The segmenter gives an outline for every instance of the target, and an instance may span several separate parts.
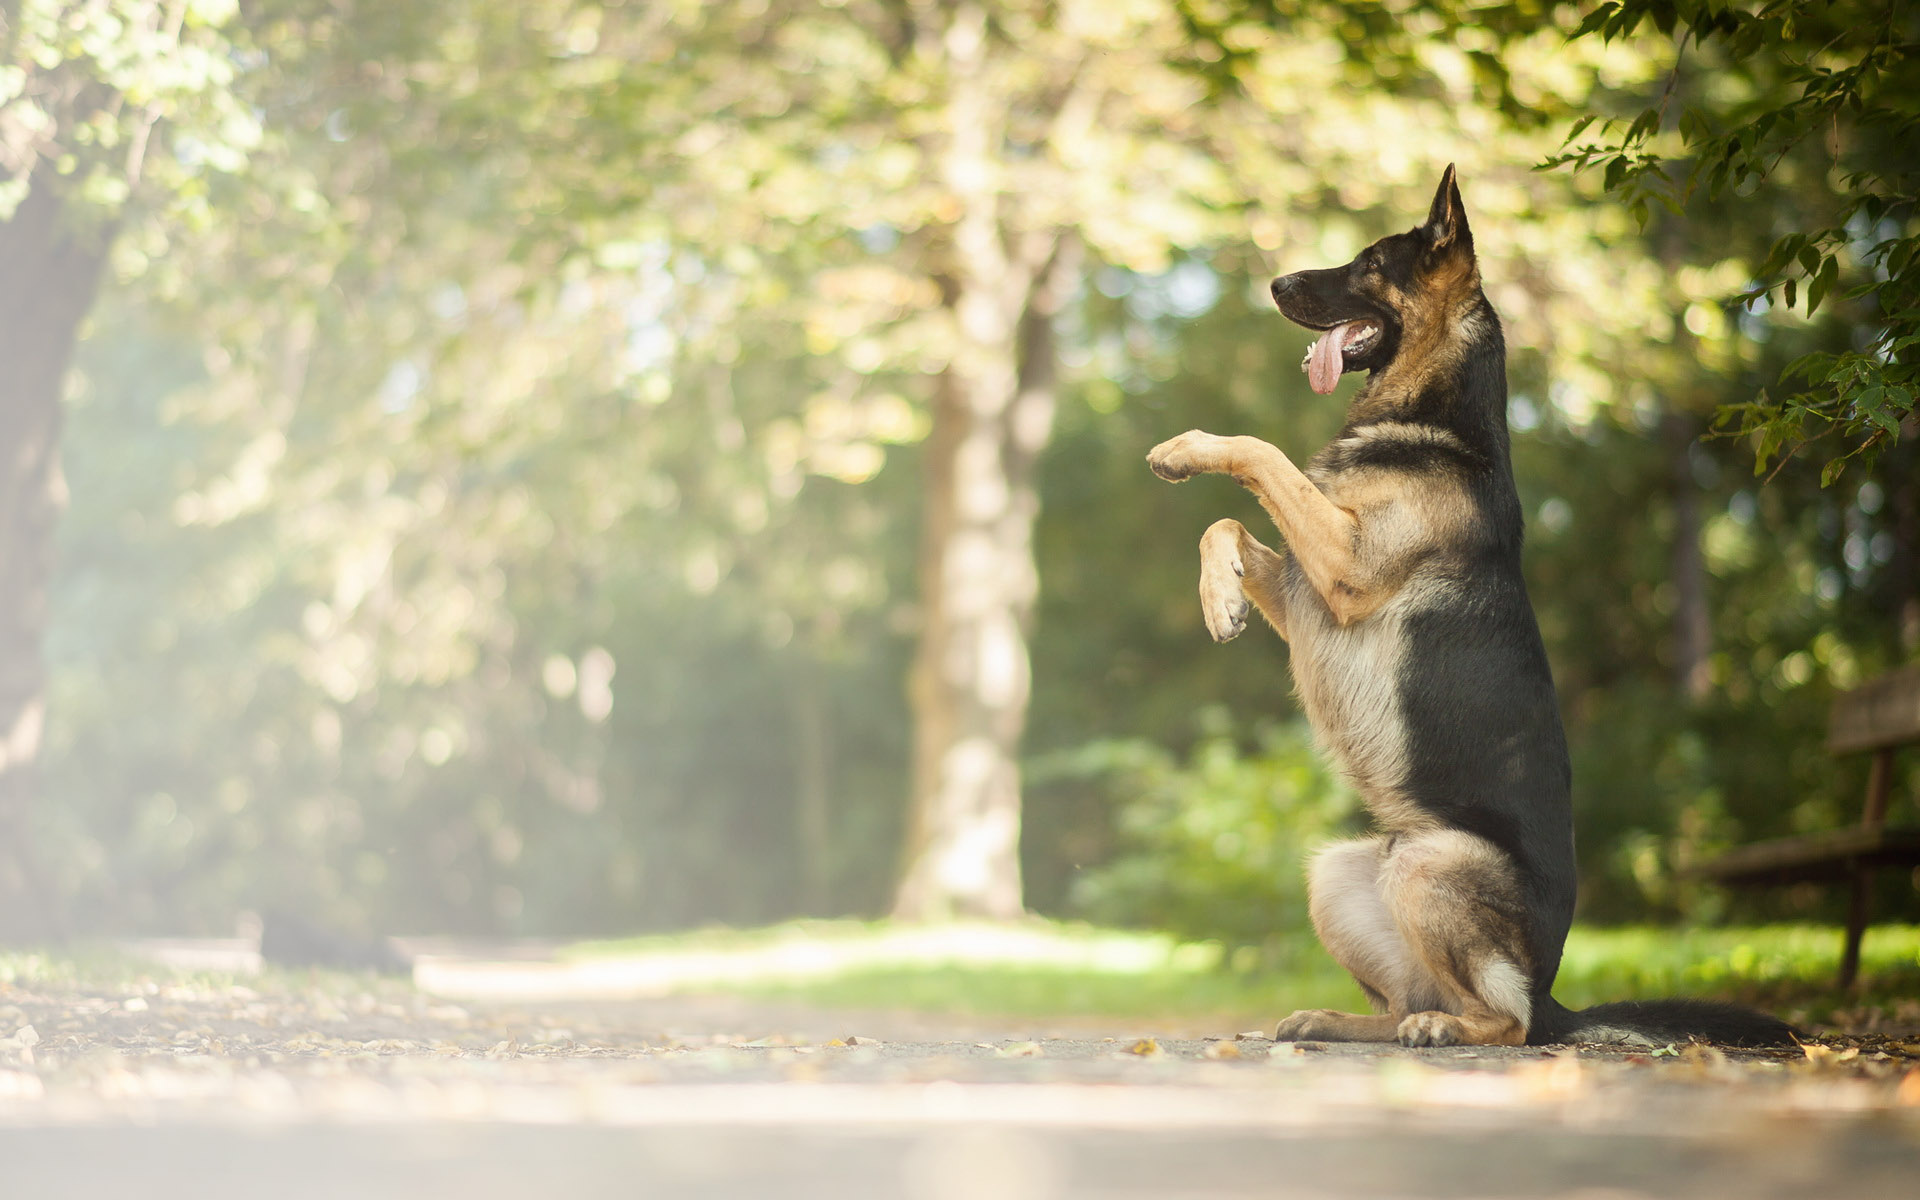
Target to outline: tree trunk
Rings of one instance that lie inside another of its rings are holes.
[[[1054,403],[1053,311],[1057,298],[1062,235],[1045,231],[1010,232],[1004,225],[999,182],[1004,106],[987,78],[988,52],[985,17],[975,4],[955,6],[943,45],[952,74],[943,175],[959,206],[951,242],[952,264],[944,282],[956,340],[952,358],[937,382],[933,427],[927,442],[920,572],[922,625],[909,688],[914,724],[911,813],[894,915],[903,919],[1014,918],[1023,912],[1019,848],[1021,797],[1018,753],[1031,688],[1027,640],[1038,586],[1031,538],[1038,507],[1032,469],[1051,432]]]
[[[798,677],[788,685],[794,760],[796,846],[798,854],[801,911],[819,917],[832,913],[832,888],[831,735],[827,696],[812,662],[804,660]]]
[[[910,690],[915,725],[912,808],[906,867],[893,912],[904,919],[933,920],[965,916],[1007,919],[1023,913],[1019,850],[1021,800],[1018,755],[1030,691],[1028,637],[1038,587],[1031,535],[1039,506],[1032,468],[1051,431],[1053,399],[1051,318],[1035,311],[1027,322],[1025,370],[980,378],[949,371],[941,378],[933,431],[927,442],[926,493],[921,557],[922,625]]]
[[[1708,698],[1712,688],[1710,657],[1712,633],[1711,609],[1707,592],[1707,573],[1701,544],[1702,524],[1700,489],[1694,477],[1691,452],[1699,433],[1694,420],[1672,409],[1663,415],[1662,432],[1667,456],[1668,478],[1674,525],[1670,559],[1670,577],[1674,590],[1673,649],[1676,690],[1686,699],[1697,704]]]
[[[1920,650],[1920,417],[1908,416],[1902,423],[1900,436],[1886,454],[1877,475],[1886,485],[1887,524],[1894,537],[1894,553],[1885,570],[1888,611],[1893,621],[1898,652],[1903,660],[1911,660]]]
[[[0,939],[58,936],[60,923],[31,839],[32,813],[38,797],[38,759],[45,713],[42,653],[55,524],[65,498],[58,457],[62,391],[79,329],[98,289],[108,233],[75,229],[57,177],[43,167],[13,217],[0,226]]]

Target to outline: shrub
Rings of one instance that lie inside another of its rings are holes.
[[[1269,962],[1288,958],[1311,939],[1302,866],[1305,855],[1349,827],[1358,806],[1354,794],[1315,748],[1304,720],[1258,726],[1249,736],[1238,736],[1226,712],[1212,709],[1202,715],[1202,736],[1184,763],[1157,745],[1139,740],[1097,742],[1035,766],[1047,774],[1100,779],[1116,807],[1120,850],[1109,862],[1081,873],[1070,894],[1074,909],[1093,921],[1162,929],[1184,937],[1215,939],[1236,950],[1250,949]]]

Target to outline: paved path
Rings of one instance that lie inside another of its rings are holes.
[[[401,987],[323,977],[306,988],[0,986],[0,1197],[369,1197],[887,1197],[1000,1200],[1118,1197],[1673,1197],[1912,1199],[1920,1182],[1920,1039],[1840,1038],[1810,1054],[1360,1048],[1197,1037],[1195,1029],[952,1021],[903,1014],[823,1012],[726,1000],[452,1003]]]

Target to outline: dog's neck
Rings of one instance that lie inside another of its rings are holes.
[[[1405,325],[1394,360],[1373,372],[1350,405],[1347,424],[1357,426],[1387,421],[1441,426],[1474,444],[1492,438],[1504,450],[1506,389],[1504,341],[1498,317],[1485,297],[1476,271],[1442,308],[1418,324]]]

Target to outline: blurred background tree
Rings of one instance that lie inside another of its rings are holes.
[[[766,921],[797,913],[1082,913],[1274,948],[1305,927],[1293,858],[1358,818],[1292,717],[1282,643],[1261,631],[1212,647],[1196,614],[1194,542],[1211,518],[1254,509],[1231,487],[1156,487],[1141,455],[1185,427],[1251,432],[1309,454],[1341,421],[1296,372],[1308,335],[1279,321],[1264,293],[1274,271],[1332,263],[1417,218],[1441,166],[1459,162],[1491,296],[1510,326],[1516,464],[1530,519],[1529,572],[1574,742],[1588,917],[1713,916],[1723,899],[1688,888],[1676,868],[1734,839],[1836,821],[1856,790],[1817,747],[1827,696],[1913,651],[1898,616],[1915,604],[1912,432],[1826,489],[1798,457],[1761,487],[1746,444],[1697,440],[1718,407],[1750,399],[1804,353],[1848,347],[1865,294],[1806,310],[1738,306],[1786,223],[1830,201],[1830,180],[1776,175],[1759,197],[1699,195],[1680,215],[1603,200],[1604,177],[1532,169],[1562,148],[1569,112],[1657,104],[1672,51],[1653,29],[1578,40],[1570,8],[1476,23],[1442,5],[1228,9],[1202,22],[1188,4],[503,4],[325,5],[279,0],[242,11],[166,7],[225,64],[208,101],[244,132],[222,141],[163,115],[150,142],[188,183],[136,187],[98,223],[105,280],[66,389],[68,507],[48,615],[45,789],[14,810],[39,835],[40,892],[79,929],[220,930],[240,908],[292,907],[341,924],[478,932],[591,932]],[[1747,78],[1701,71],[1703,95]],[[54,140],[19,161],[61,165]],[[1818,913],[1814,895],[1769,902]]]
[[[31,812],[39,797],[38,764],[46,717],[41,645],[47,629],[52,541],[65,490],[58,458],[62,391],[81,324],[93,304],[108,254],[122,226],[147,215],[186,226],[204,222],[213,179],[244,170],[260,131],[256,116],[237,100],[230,86],[249,47],[226,32],[235,8],[229,0],[71,4],[17,0],[0,13],[0,273],[6,297],[0,312],[0,419],[6,426],[10,452],[0,457],[0,932],[46,931],[57,924],[46,879],[32,844]]]

